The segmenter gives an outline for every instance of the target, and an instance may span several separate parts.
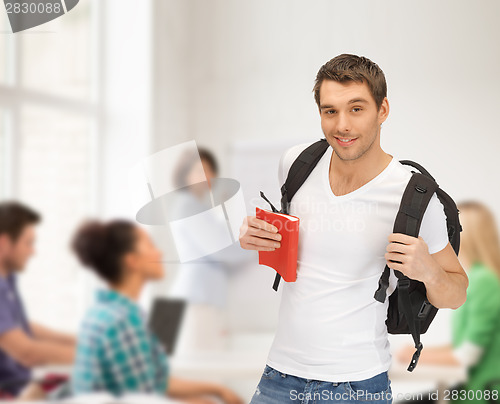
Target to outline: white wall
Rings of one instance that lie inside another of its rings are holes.
[[[135,219],[135,212],[131,212],[129,204],[129,184],[128,171],[135,163],[149,154],[151,146],[151,91],[152,87],[151,76],[151,2],[142,0],[107,0],[103,4],[104,15],[102,20],[104,35],[102,58],[103,77],[100,88],[102,93],[104,107],[103,114],[104,133],[102,147],[101,210],[104,216],[126,216]]]
[[[95,65],[99,80],[97,94],[101,106],[100,125],[101,133],[97,140],[99,153],[98,158],[96,189],[96,215],[103,219],[124,218],[135,220],[135,212],[131,208],[128,172],[131,167],[150,153],[151,143],[151,34],[151,2],[142,0],[107,0],[101,4],[99,19],[100,34],[96,39],[99,43],[100,52]],[[82,294],[79,317],[81,317],[93,300],[95,288],[103,283],[89,271],[81,271]]]

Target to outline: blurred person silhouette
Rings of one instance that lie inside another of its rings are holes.
[[[164,275],[160,252],[146,232],[134,223],[124,220],[113,220],[105,223],[96,220],[83,223],[76,233],[72,241],[72,248],[83,265],[88,267],[107,283],[110,289],[97,291],[95,304],[88,310],[82,323],[77,345],[77,353],[71,381],[71,390],[74,395],[104,391],[117,396],[127,393],[150,393],[170,397],[188,403],[214,403],[210,396],[221,399],[224,403],[239,404],[244,402],[232,391],[222,385],[181,379],[170,376],[170,369],[168,359],[164,349],[157,338],[149,331],[145,316],[137,302],[142,289],[147,282],[161,279]]]
[[[466,302],[452,313],[452,341],[449,345],[434,347],[426,347],[419,358],[421,363],[467,367],[467,381],[452,388],[457,391],[458,402],[488,403],[488,392],[500,388],[500,241],[494,216],[488,207],[478,201],[471,200],[456,204],[459,210],[462,227],[459,258],[469,278],[469,285]],[[406,362],[413,353],[413,346],[407,346],[398,351],[396,356],[399,361]],[[427,395],[426,402],[434,402]],[[498,401],[498,394],[494,402]]]
[[[192,232],[209,232],[211,238],[226,237],[228,228],[212,221],[211,216],[205,216],[198,229],[186,228],[175,234],[175,244],[189,246],[189,250],[199,257],[178,265],[179,270],[168,293],[170,297],[180,298],[188,302],[181,326],[179,342],[176,347],[175,354],[200,350],[219,350],[227,347],[228,337],[228,327],[226,312],[228,282],[232,272],[240,267],[242,262],[251,258],[236,242],[216,252],[208,252],[205,244]],[[214,200],[225,200],[231,196],[225,188],[223,181],[216,181],[219,171],[217,160],[211,150],[198,146],[198,153],[188,152],[180,160],[174,172],[173,180],[177,189],[175,198],[169,212],[175,218],[185,218],[214,208]]]
[[[52,330],[29,320],[24,308],[23,301],[17,287],[17,277],[25,268],[28,261],[35,252],[36,225],[42,220],[40,214],[18,201],[5,201],[0,203],[0,396],[7,397],[14,397],[23,394],[23,389],[28,389],[32,375],[31,368],[51,364],[71,364],[74,358],[75,344],[75,337]]]

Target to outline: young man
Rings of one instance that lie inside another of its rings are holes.
[[[465,302],[468,279],[448,241],[446,219],[442,205],[434,194],[425,213],[418,238],[391,232],[403,192],[412,173],[396,157],[383,151],[380,145],[381,124],[387,119],[389,112],[385,76],[380,68],[367,58],[344,53],[327,62],[318,72],[314,89],[324,135],[330,146],[292,200],[289,213],[301,218],[296,283],[283,282],[278,328],[261,378],[251,403],[283,403],[310,398],[320,402],[363,401],[392,402],[392,392],[388,375],[391,359],[386,325],[388,297],[383,305],[373,298],[385,265],[425,284],[429,301],[437,308],[457,308]],[[280,235],[275,227],[250,215],[245,220],[240,230],[240,244],[245,249],[271,251],[280,246]],[[282,156],[279,169],[279,182],[283,185],[292,162],[310,143],[290,147]],[[398,279],[392,273],[387,297],[393,292]]]
[[[40,216],[28,207],[16,202],[1,202],[0,207],[0,394],[9,394],[15,396],[23,389],[30,380],[32,367],[49,364],[71,364],[74,358],[75,338],[48,329],[37,324],[29,322],[24,311],[22,300],[16,286],[16,275],[25,268],[27,261],[34,254],[35,232],[35,226],[40,220]]]

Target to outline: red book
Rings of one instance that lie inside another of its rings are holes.
[[[256,207],[256,217],[273,225],[277,228],[282,237],[280,242],[281,246],[273,251],[259,251],[259,264],[271,267],[277,271],[285,281],[290,282],[296,281],[297,273],[297,259],[298,245],[299,225],[300,221],[299,218],[294,216],[266,210]]]

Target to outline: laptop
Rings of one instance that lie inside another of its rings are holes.
[[[172,355],[175,351],[175,347],[179,331],[182,325],[182,320],[187,302],[183,299],[171,298],[156,298],[153,303],[153,308],[149,320],[149,327],[163,345],[168,355]]]

